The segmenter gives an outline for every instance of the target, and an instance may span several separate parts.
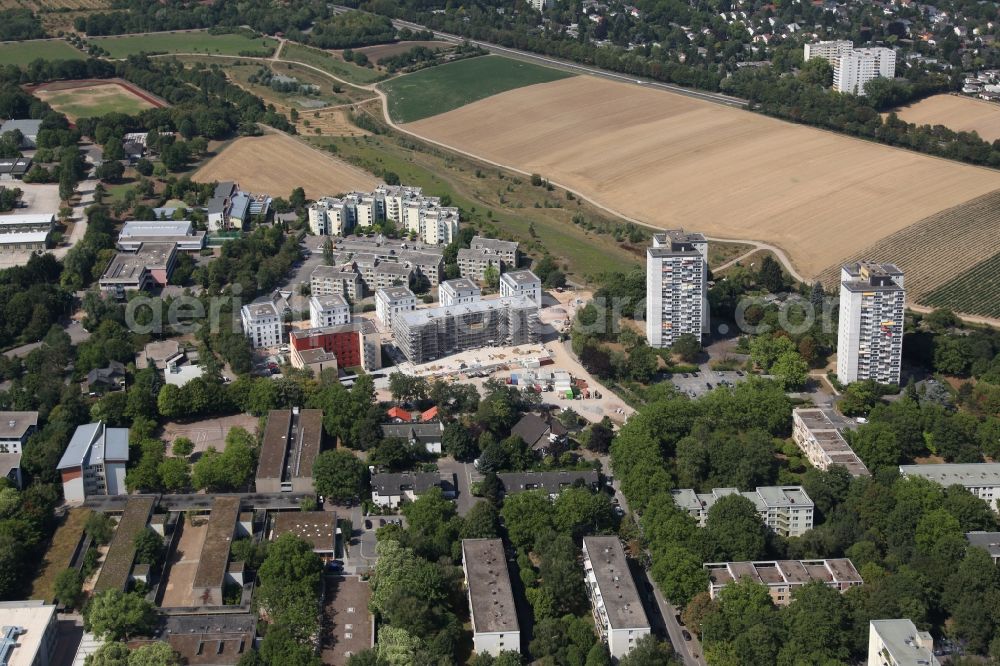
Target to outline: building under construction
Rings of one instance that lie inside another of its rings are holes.
[[[392,322],[393,334],[396,344],[411,363],[419,364],[464,351],[489,346],[512,346],[539,342],[539,326],[538,305],[524,296],[518,296],[405,312],[394,316]]]

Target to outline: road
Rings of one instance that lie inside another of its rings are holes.
[[[70,337],[72,344],[76,345],[89,339],[90,333],[84,329],[81,322],[74,320],[65,326],[64,330]],[[33,342],[5,351],[4,355],[8,357],[25,357],[32,351],[41,346],[42,342]]]
[[[743,109],[747,101],[718,93],[697,90],[623,74],[558,58],[537,54],[532,52],[509,48],[487,42],[479,41],[448,33],[432,30],[434,37],[440,40],[461,44],[467,42],[495,54],[503,55],[551,67],[646,87],[655,88],[710,102]],[[393,24],[398,28],[407,28],[413,30],[427,30],[426,26],[399,19],[392,19]],[[338,13],[357,10],[341,6],[334,6],[334,10]]]
[[[663,626],[655,626],[657,617],[652,618],[653,629],[659,631],[661,635],[665,631],[673,646],[674,650],[686,666],[707,666],[699,640],[692,634],[691,641],[685,640],[682,633],[683,629],[677,621],[678,610],[665,598],[652,578],[650,569],[643,570],[647,582],[646,589],[652,589],[658,613],[663,622]],[[627,499],[621,492],[619,482],[616,477],[612,483],[615,498],[622,509],[628,514],[630,510]],[[612,472],[609,456],[599,456],[605,476],[612,477]],[[640,593],[643,586],[640,582]]]

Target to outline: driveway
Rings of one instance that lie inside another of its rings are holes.
[[[471,492],[472,474],[475,468],[469,463],[459,462],[448,456],[438,460],[439,471],[453,474],[456,480],[456,488],[457,492],[456,503],[459,515],[465,516],[477,501]]]

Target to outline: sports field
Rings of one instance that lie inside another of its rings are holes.
[[[150,53],[205,53],[225,55],[239,55],[245,52],[268,55],[272,54],[277,44],[276,40],[265,37],[252,39],[240,34],[229,34],[213,35],[205,31],[186,31],[182,32],[140,34],[112,37],[93,38],[91,41],[109,51],[112,58],[123,59],[130,55],[143,52]]]
[[[85,54],[61,39],[54,39],[50,40],[39,40],[23,42],[11,42],[0,44],[0,65],[15,65],[23,67],[38,59],[51,60],[77,60],[85,58]]]
[[[355,190],[371,190],[379,183],[372,175],[284,134],[274,133],[259,137],[244,137],[236,140],[194,174],[192,180],[199,182],[230,180],[236,181],[246,190],[286,197],[295,187],[303,187],[307,197],[314,198]]]
[[[380,86],[387,93],[389,100],[389,112],[395,122],[411,122],[447,112],[497,94],[535,84],[550,82],[574,76],[564,72],[512,59],[496,56],[482,56],[442,65],[390,80]]]
[[[983,140],[992,141],[1000,139],[1000,104],[963,96],[943,94],[929,97],[909,106],[898,109],[897,114],[902,120],[919,125],[943,125],[955,131],[976,131]]]
[[[407,126],[410,130],[493,161],[552,179],[628,216],[661,228],[683,227],[717,237],[769,241],[785,249],[800,272],[811,277],[837,261],[932,214],[1000,188],[1000,173],[866,142],[666,92],[584,76],[507,92]]]
[[[63,113],[72,120],[88,117],[98,117],[114,112],[132,115],[145,109],[154,108],[154,104],[115,83],[102,83],[61,90],[37,89],[32,93],[40,99],[48,103],[57,111]]]

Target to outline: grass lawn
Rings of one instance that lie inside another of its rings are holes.
[[[16,65],[24,68],[33,61],[40,58],[46,60],[78,60],[86,58],[85,54],[60,39],[38,41],[19,42],[0,44],[0,65]]]
[[[243,52],[253,52],[253,55],[264,54],[271,55],[279,42],[273,39],[264,37],[252,39],[240,34],[230,34],[212,35],[205,31],[139,34],[116,37],[95,38],[91,40],[110,52],[112,58],[123,59],[130,55],[142,52],[151,53],[205,53],[236,56]]]
[[[51,105],[55,110],[65,114],[72,120],[85,117],[98,117],[111,113],[120,113],[132,115],[146,109],[152,108],[152,104],[115,84],[104,84],[60,91],[51,91],[38,94],[38,96]]]
[[[630,248],[614,241],[612,234],[586,230],[571,220],[578,215],[599,227],[613,227],[616,222],[601,212],[578,200],[567,200],[562,192],[531,186],[526,177],[515,178],[494,168],[480,167],[473,161],[415,143],[408,138],[383,135],[358,138],[309,138],[314,144],[335,146],[337,155],[377,175],[390,171],[399,175],[401,182],[422,187],[428,194],[448,197],[463,210],[463,224],[471,224],[489,236],[515,237],[521,244],[521,249],[537,257],[546,250],[566,265],[567,273],[582,281],[606,271],[626,271],[638,265],[645,248]]]
[[[363,84],[369,84],[381,79],[385,76],[376,70],[358,66],[344,61],[332,54],[321,50],[290,42],[286,43],[280,55],[281,59],[300,62],[319,68],[337,77],[352,83]]]
[[[70,559],[83,532],[85,523],[91,512],[89,509],[79,507],[69,511],[56,531],[43,559],[40,564],[38,574],[32,584],[31,594],[27,598],[34,599],[43,599],[50,603],[53,598],[53,588],[56,576],[70,564]]]
[[[380,86],[388,93],[390,116],[397,122],[411,122],[443,113],[496,94],[521,87],[563,79],[574,75],[557,70],[503,57],[490,55],[463,60],[426,69],[388,81]]]

